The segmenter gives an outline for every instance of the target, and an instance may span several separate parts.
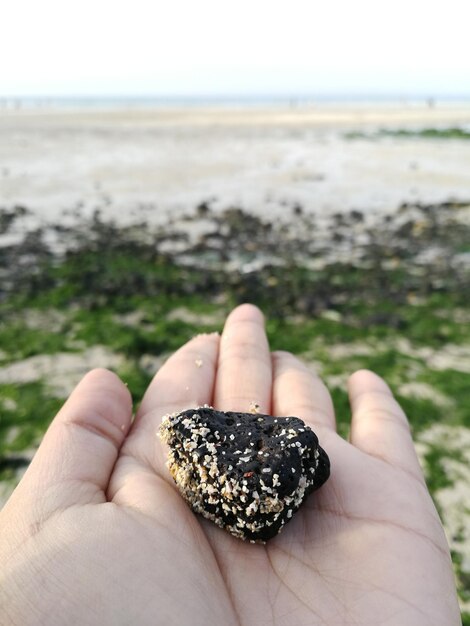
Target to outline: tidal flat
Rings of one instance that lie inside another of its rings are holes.
[[[260,306],[266,317],[271,348],[295,352],[325,380],[333,395],[340,433],[347,438],[350,417],[345,385],[348,375],[359,368],[371,368],[387,380],[407,413],[428,484],[445,526],[452,551],[463,612],[470,612],[470,475],[470,405],[468,401],[470,367],[470,202],[447,201],[436,204],[406,203],[373,219],[356,209],[319,219],[295,203],[282,218],[268,219],[235,206],[215,211],[207,200],[173,220],[157,225],[142,220],[122,225],[97,211],[91,216],[77,214],[74,224],[53,223],[31,230],[28,206],[3,207],[0,211],[0,502],[6,499],[27,466],[49,422],[69,392],[87,370],[99,366],[113,368],[127,384],[137,405],[152,376],[167,356],[197,332],[221,331],[224,317],[235,304],[248,301]]]

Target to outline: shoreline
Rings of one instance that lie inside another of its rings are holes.
[[[19,120],[23,122],[47,122],[53,127],[59,127],[65,123],[97,123],[111,126],[116,123],[134,126],[160,127],[169,125],[188,126],[284,126],[311,126],[316,127],[370,125],[383,124],[388,125],[403,124],[470,124],[470,101],[462,102],[440,102],[431,106],[421,103],[404,104],[400,102],[366,102],[324,103],[289,105],[283,103],[275,104],[196,104],[188,106],[181,105],[139,106],[120,104],[98,107],[78,105],[54,106],[27,107],[16,109],[0,108],[0,127],[6,123]]]
[[[404,202],[436,203],[470,198],[470,139],[470,105],[463,106],[352,106],[348,104],[341,107],[253,108],[203,108],[99,111],[93,110],[0,112],[0,206],[24,205],[35,210],[40,218],[53,221],[80,206],[91,215],[98,207],[106,215],[126,222],[139,216],[157,223],[171,214],[179,215],[202,202],[215,199],[214,208],[222,211],[229,206],[241,206],[264,217],[279,216],[298,203],[310,214],[326,215],[349,210],[385,213]],[[418,131],[422,128],[440,131],[421,136]],[[461,128],[460,134],[445,131],[454,128]]]

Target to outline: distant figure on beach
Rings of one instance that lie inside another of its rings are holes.
[[[131,395],[125,384],[108,370],[94,370],[83,378],[51,424],[27,472],[0,514],[0,623],[5,624],[154,624],[186,626],[283,624],[457,626],[461,624],[449,551],[443,529],[423,478],[406,417],[386,383],[371,371],[357,371],[347,382],[352,417],[349,442],[337,434],[332,399],[323,382],[290,352],[270,352],[261,312],[252,305],[240,305],[228,316],[222,334],[198,335],[173,354],[152,379],[133,420]],[[254,401],[262,414],[300,417],[317,433],[331,460],[331,477],[311,501],[307,501],[282,533],[263,545],[240,541],[193,513],[178,493],[165,464],[165,450],[156,435],[163,415],[207,404],[224,411],[246,411]]]

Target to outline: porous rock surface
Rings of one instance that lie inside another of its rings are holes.
[[[330,466],[328,455],[319,445],[317,435],[298,417],[276,417],[255,413],[222,412],[205,406],[170,415],[163,419],[159,432],[160,436],[169,446],[168,467],[181,493],[195,512],[213,521],[236,537],[253,542],[265,542],[279,533],[312,491],[317,489],[329,478]]]

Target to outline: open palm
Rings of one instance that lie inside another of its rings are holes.
[[[270,354],[261,314],[256,308],[245,304],[230,314],[222,335],[200,335],[184,346],[165,363],[150,385],[132,425],[129,393],[116,376],[104,370],[93,371],[80,383],[51,426],[26,475],[0,515],[0,601],[7,624],[174,624],[183,625],[268,624],[451,625],[460,623],[449,553],[443,530],[423,480],[406,419],[385,383],[370,371],[357,372],[348,382],[352,409],[351,444],[337,435],[331,398],[324,385],[294,356],[281,352]],[[282,533],[263,546],[241,542],[193,513],[180,496],[165,466],[166,451],[155,435],[164,414],[208,403],[221,410],[248,411],[252,402],[259,403],[261,412],[282,416],[298,415],[313,428],[331,459],[331,479],[307,500]]]

